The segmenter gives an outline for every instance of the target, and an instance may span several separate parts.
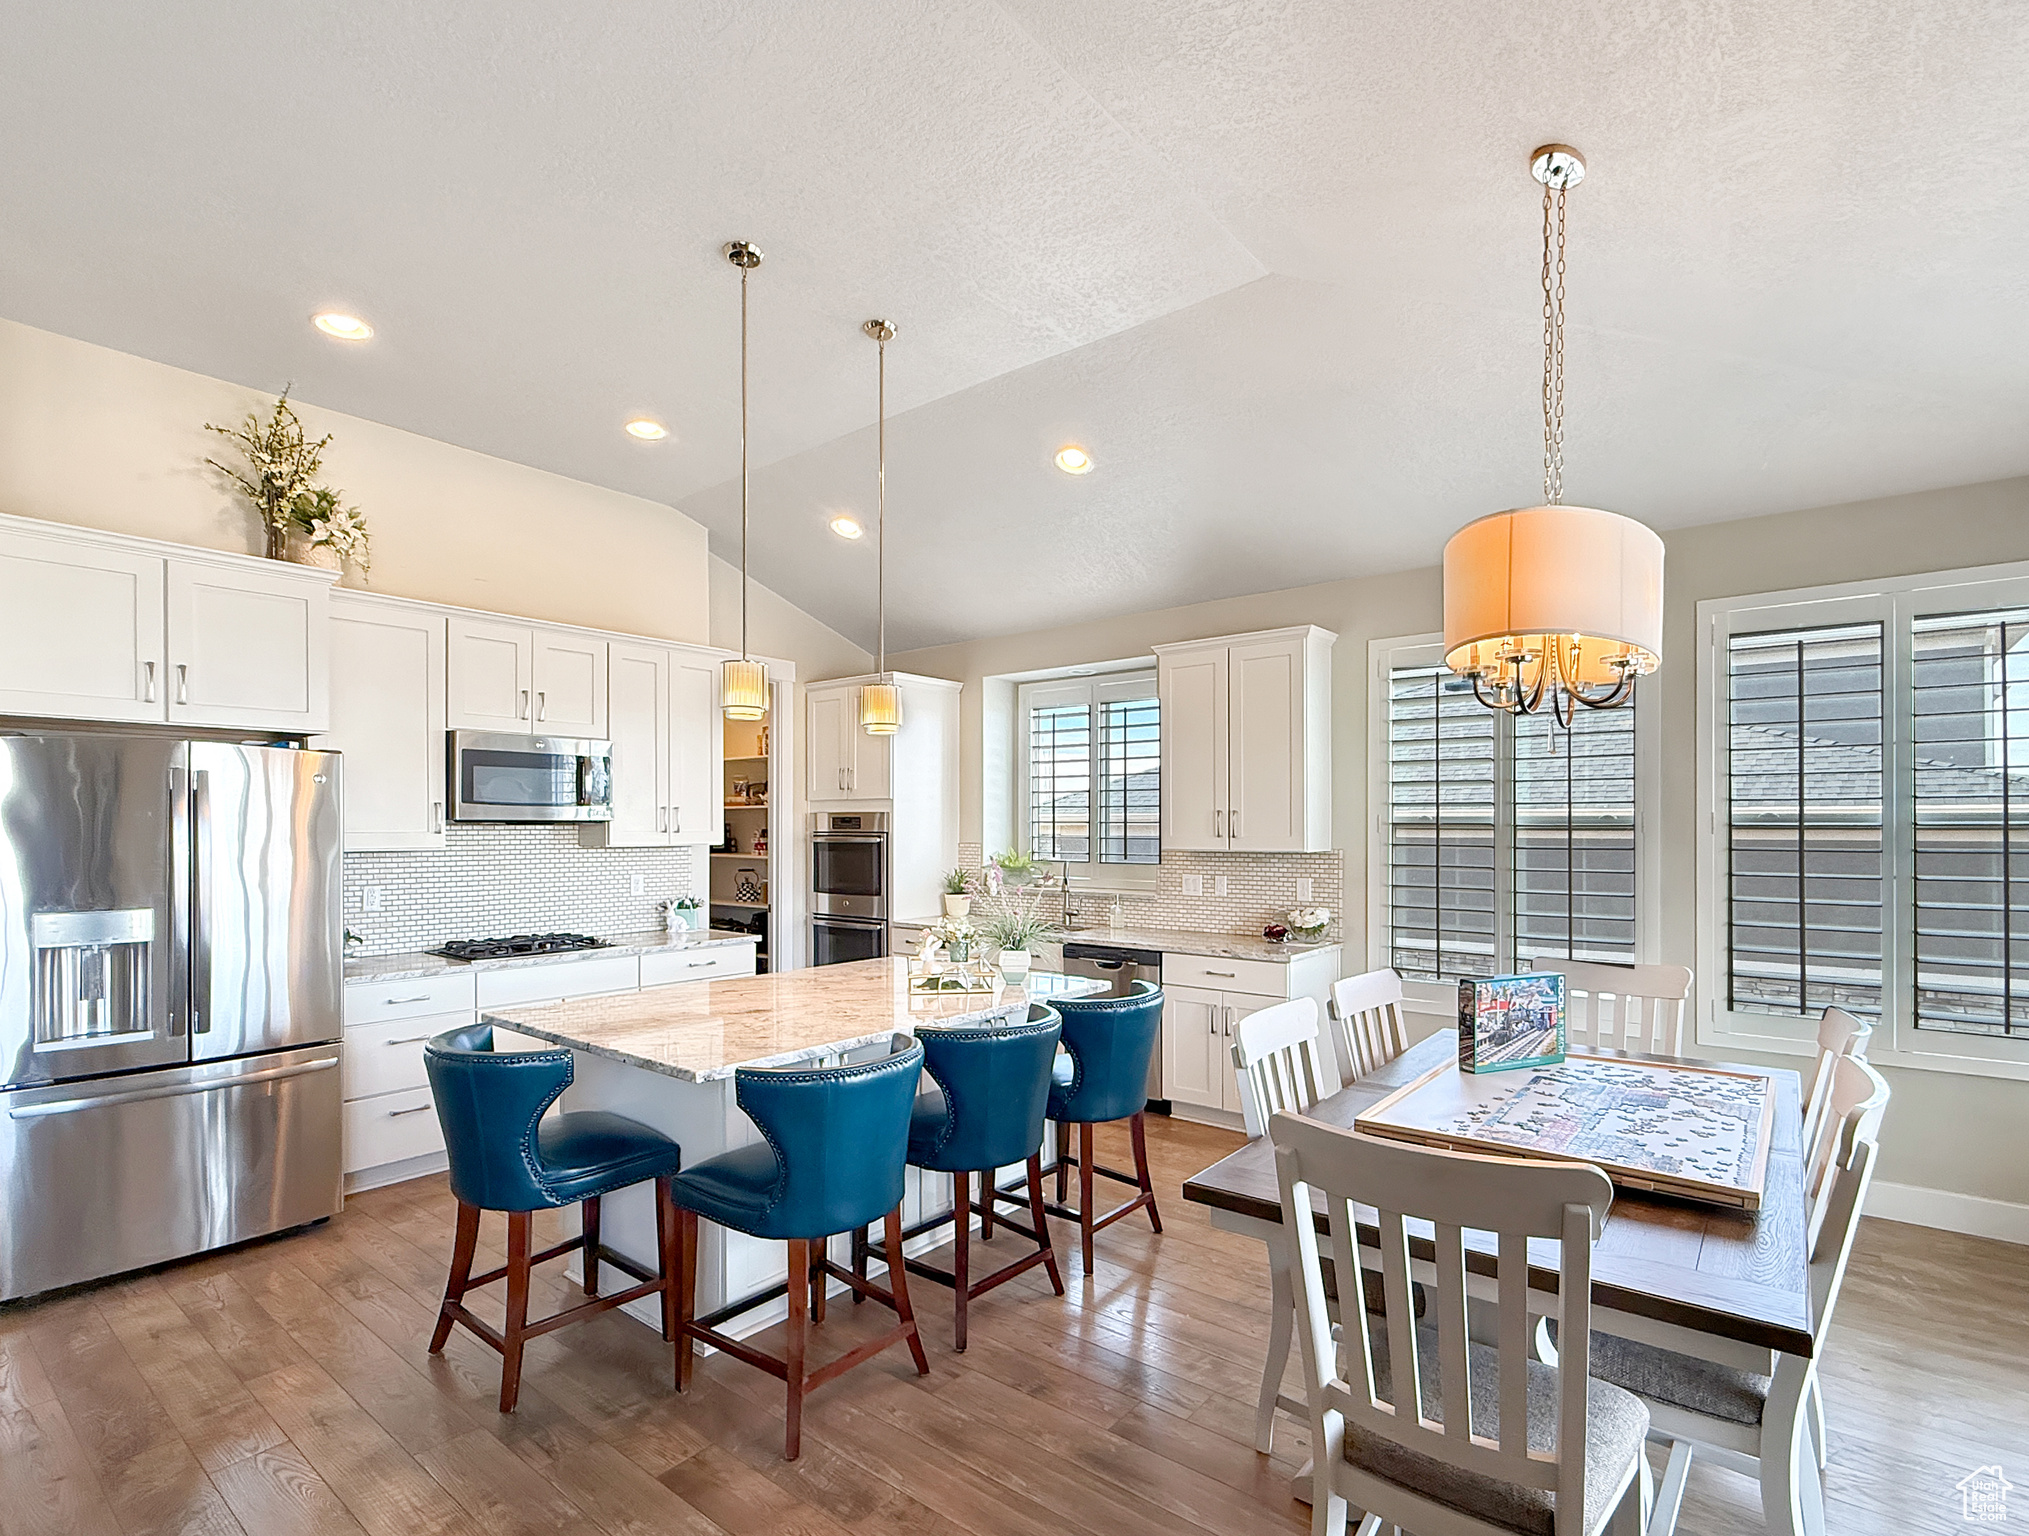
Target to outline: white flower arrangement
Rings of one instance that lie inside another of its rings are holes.
[[[1300,937],[1307,939],[1321,938],[1332,919],[1331,909],[1321,906],[1307,906],[1294,909],[1287,913],[1285,920],[1290,930]]]
[[[295,523],[304,531],[311,546],[328,548],[343,561],[357,565],[363,576],[370,572],[370,536],[365,519],[358,508],[340,505],[337,492],[323,486],[297,496],[294,506]]]

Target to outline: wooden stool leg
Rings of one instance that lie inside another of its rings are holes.
[[[1070,1128],[1065,1122],[1054,1122],[1057,1160],[1055,1167],[1056,1186],[1055,1203],[1062,1206],[1067,1198],[1068,1160],[1070,1150]]]
[[[582,1231],[583,1291],[586,1296],[596,1298],[599,1294],[598,1263],[597,1255],[600,1241],[600,1197],[595,1195],[582,1201]]]
[[[852,1235],[852,1266],[855,1277],[863,1282],[867,1278],[869,1261],[869,1245],[864,1228],[856,1228]],[[856,1287],[852,1295],[853,1306],[861,1305],[867,1299]]]
[[[677,1332],[675,1369],[677,1391],[686,1392],[690,1383],[694,1360],[694,1340],[690,1329],[695,1315],[698,1232],[699,1216],[690,1208],[678,1208],[679,1237],[678,1246],[679,1264]]]
[[[508,1243],[506,1316],[502,1333],[503,1361],[499,1411],[505,1414],[514,1411],[518,1397],[529,1296],[531,1268],[531,1213],[523,1211],[507,1213]]]
[[[996,1170],[988,1169],[981,1175],[981,1241],[991,1241],[993,1235],[995,1215],[995,1180]]]
[[[1093,1171],[1096,1125],[1087,1122],[1080,1125],[1080,1156],[1079,1165],[1081,1254],[1085,1280],[1093,1281],[1094,1208],[1093,1185]]]
[[[1056,1295],[1063,1296],[1064,1288],[1054,1252],[1044,1207],[1040,1152],[1029,1156],[1027,1167],[1027,1178],[1031,1220],[1040,1245],[1046,1254],[1045,1267]]]
[[[1148,1162],[1145,1137],[1145,1111],[1137,1111],[1130,1118],[1130,1132],[1140,1190],[1149,1198],[1147,1208],[1153,1231],[1159,1235],[1163,1230],[1156,1204]]]
[[[919,1375],[927,1375],[929,1370],[908,1293],[906,1265],[902,1261],[902,1226],[899,1206],[887,1213],[884,1222],[884,1234],[888,1253],[894,1257],[889,1269],[889,1283],[897,1315],[906,1330],[906,1338]]]
[[[800,1431],[805,1379],[805,1360],[809,1295],[809,1242],[803,1239],[789,1239],[788,1244],[788,1313],[785,1357],[787,1398],[786,1415],[785,1460],[796,1461],[800,1454]]]
[[[827,1280],[822,1264],[828,1250],[828,1239],[817,1239],[812,1241],[810,1273],[811,1320],[815,1323],[823,1323],[825,1316],[827,1293]]]
[[[967,1309],[969,1286],[969,1260],[971,1185],[971,1173],[961,1172],[953,1174],[954,1196],[954,1246],[953,1281],[956,1300],[955,1325],[955,1350],[964,1352],[967,1342]]]
[[[454,1323],[453,1306],[461,1301],[467,1290],[481,1214],[478,1208],[461,1201],[458,1206],[453,1253],[442,1306],[429,1346],[429,1353],[436,1354],[443,1350]]]
[[[679,1224],[673,1197],[673,1183],[667,1175],[655,1180],[656,1218],[659,1275],[661,1280],[660,1300],[663,1340],[674,1343],[676,1335],[678,1307],[677,1300],[680,1283]]]

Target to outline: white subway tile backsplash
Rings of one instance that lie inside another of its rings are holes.
[[[1160,868],[1158,892],[1152,897],[1126,896],[1120,899],[1124,925],[1209,933],[1258,933],[1267,923],[1280,921],[1296,905],[1323,905],[1334,913],[1328,937],[1342,940],[1345,882],[1343,852],[1333,850],[1321,853],[1231,854],[1164,851]],[[970,869],[984,864],[980,845],[960,844],[960,865]],[[1106,911],[1114,898],[1095,894],[1081,898],[1088,911]],[[1309,881],[1311,896],[1298,900],[1297,881]]]
[[[658,926],[657,902],[693,892],[700,857],[694,848],[590,849],[579,847],[575,827],[567,825],[471,825],[452,823],[442,851],[345,854],[344,923],[366,941],[354,954],[373,955],[411,951],[459,938],[481,938],[533,932],[576,931],[599,936],[643,931]],[[376,909],[368,910],[367,892],[376,896]]]

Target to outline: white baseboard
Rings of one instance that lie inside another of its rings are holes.
[[[345,1176],[345,1193],[349,1195],[379,1188],[447,1170],[447,1153],[440,1150],[415,1157],[356,1171]]]
[[[1916,1186],[1886,1182],[1876,1179],[1870,1189],[1865,1209],[1867,1215],[1964,1234],[2029,1245],[2029,1205]]]

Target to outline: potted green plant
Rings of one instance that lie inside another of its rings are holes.
[[[1031,969],[1035,947],[1053,938],[1056,928],[1037,911],[1019,906],[989,917],[985,930],[988,939],[999,948],[998,964],[1004,978],[1010,986],[1021,983]]]
[[[685,927],[694,931],[702,931],[706,925],[706,913],[704,904],[698,896],[688,895],[674,899],[673,908],[676,916]]]
[[[964,869],[954,868],[946,873],[943,878],[942,911],[945,917],[963,918],[969,915],[971,903],[969,876]]]
[[[1033,883],[1036,875],[1036,866],[1030,855],[1018,849],[1010,849],[994,856],[993,863],[999,873],[1000,882],[1005,886],[1016,888],[1024,887]]]

